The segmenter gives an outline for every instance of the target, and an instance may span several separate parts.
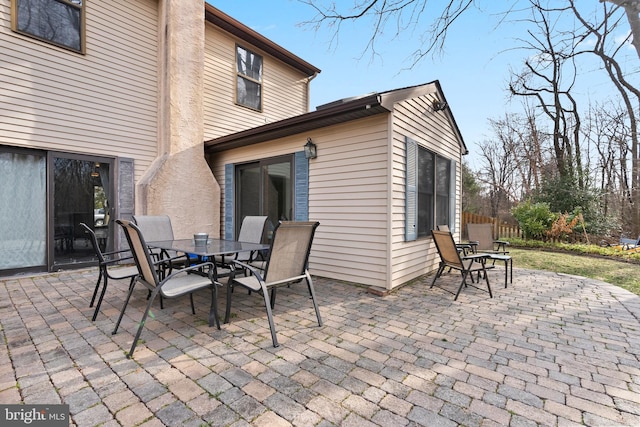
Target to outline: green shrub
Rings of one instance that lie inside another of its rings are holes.
[[[531,200],[527,200],[512,208],[511,212],[518,222],[525,239],[535,239],[544,240],[546,231],[550,230],[553,223],[556,217],[551,211],[548,203],[532,203]]]

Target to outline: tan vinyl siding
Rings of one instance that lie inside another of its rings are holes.
[[[142,175],[157,154],[157,34],[158,0],[143,0],[132,2],[122,0],[86,2],[86,27],[87,49],[85,56],[12,32],[10,25],[10,0],[0,0],[0,124],[0,144],[110,156],[130,157],[135,159],[136,180]]]
[[[207,22],[205,29],[204,113],[204,139],[208,140],[240,131],[280,120],[307,112],[307,78],[304,74],[279,61],[253,46],[238,39]],[[262,92],[263,112],[257,111],[235,104],[236,76],[235,49],[237,43],[263,57],[263,73]]]
[[[307,137],[311,137],[318,147],[318,158],[310,161],[309,176],[309,219],[321,222],[316,234],[310,259],[311,274],[379,287],[386,287],[388,280],[388,225],[389,221],[388,196],[388,134],[387,115],[382,114],[371,118],[363,119],[265,143],[217,154],[211,160],[215,167],[214,174],[221,187],[221,194],[224,195],[224,165],[228,163],[238,163],[301,151]]]
[[[380,287],[386,287],[388,224],[387,191],[388,173],[387,125],[386,114],[372,118],[354,121],[347,124],[333,127],[334,131],[321,140],[313,139],[318,145],[318,161],[312,163],[310,179],[309,204],[310,218],[321,220],[322,233],[314,244],[317,275]]]
[[[393,173],[392,180],[393,184],[392,221],[392,275],[391,286],[394,287],[435,269],[439,259],[431,238],[420,238],[415,241],[405,242],[405,136],[409,136],[430,150],[456,162],[456,194],[459,201],[460,187],[460,163],[461,159],[460,148],[452,128],[444,112],[433,112],[430,106],[433,99],[430,95],[398,102],[394,115],[392,148],[393,164]],[[456,203],[457,209],[459,214],[460,205]]]

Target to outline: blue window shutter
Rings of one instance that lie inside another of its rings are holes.
[[[225,185],[224,192],[225,196],[224,211],[224,238],[228,240],[234,240],[234,164],[225,164]]]
[[[117,199],[115,217],[130,220],[133,218],[134,210],[135,179],[134,176],[134,160],[130,158],[117,158],[117,190],[116,195]],[[114,207],[113,202],[110,207]]]
[[[305,156],[304,151],[294,153],[294,165],[295,171],[294,184],[295,188],[294,193],[294,221],[309,221],[309,161]]]
[[[116,164],[117,171],[116,180],[116,204],[112,203],[112,208],[115,207],[115,211],[112,211],[112,220],[118,218],[129,220],[133,218],[135,206],[134,200],[135,190],[135,180],[134,159],[128,158],[118,158]],[[128,249],[128,244],[122,227],[118,227],[115,236],[114,247],[118,250]]]
[[[455,232],[456,222],[456,206],[457,202],[456,195],[456,184],[457,172],[456,174],[457,167],[457,163],[455,160],[451,160],[450,166],[450,170],[449,207],[449,223],[451,227],[451,233]]]
[[[418,173],[417,169],[418,163],[418,147],[416,142],[407,137],[405,138],[406,154],[406,160],[405,207],[405,241],[412,241],[417,239],[417,185]]]

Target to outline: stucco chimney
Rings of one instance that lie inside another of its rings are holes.
[[[159,83],[158,100],[158,156],[145,173],[137,186],[136,213],[149,215],[168,214],[171,218],[176,238],[186,238],[197,232],[207,232],[211,236],[219,237],[220,223],[220,188],[205,160],[203,141],[204,137],[203,122],[204,40],[204,4],[202,0],[161,0],[159,14],[158,49],[158,79]]]

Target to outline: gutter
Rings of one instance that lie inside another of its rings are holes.
[[[308,131],[382,113],[390,113],[388,109],[381,105],[381,98],[377,93],[345,102],[336,102],[307,113],[260,126],[210,140],[204,143],[205,152],[209,154],[224,151],[230,149],[251,145]]]

